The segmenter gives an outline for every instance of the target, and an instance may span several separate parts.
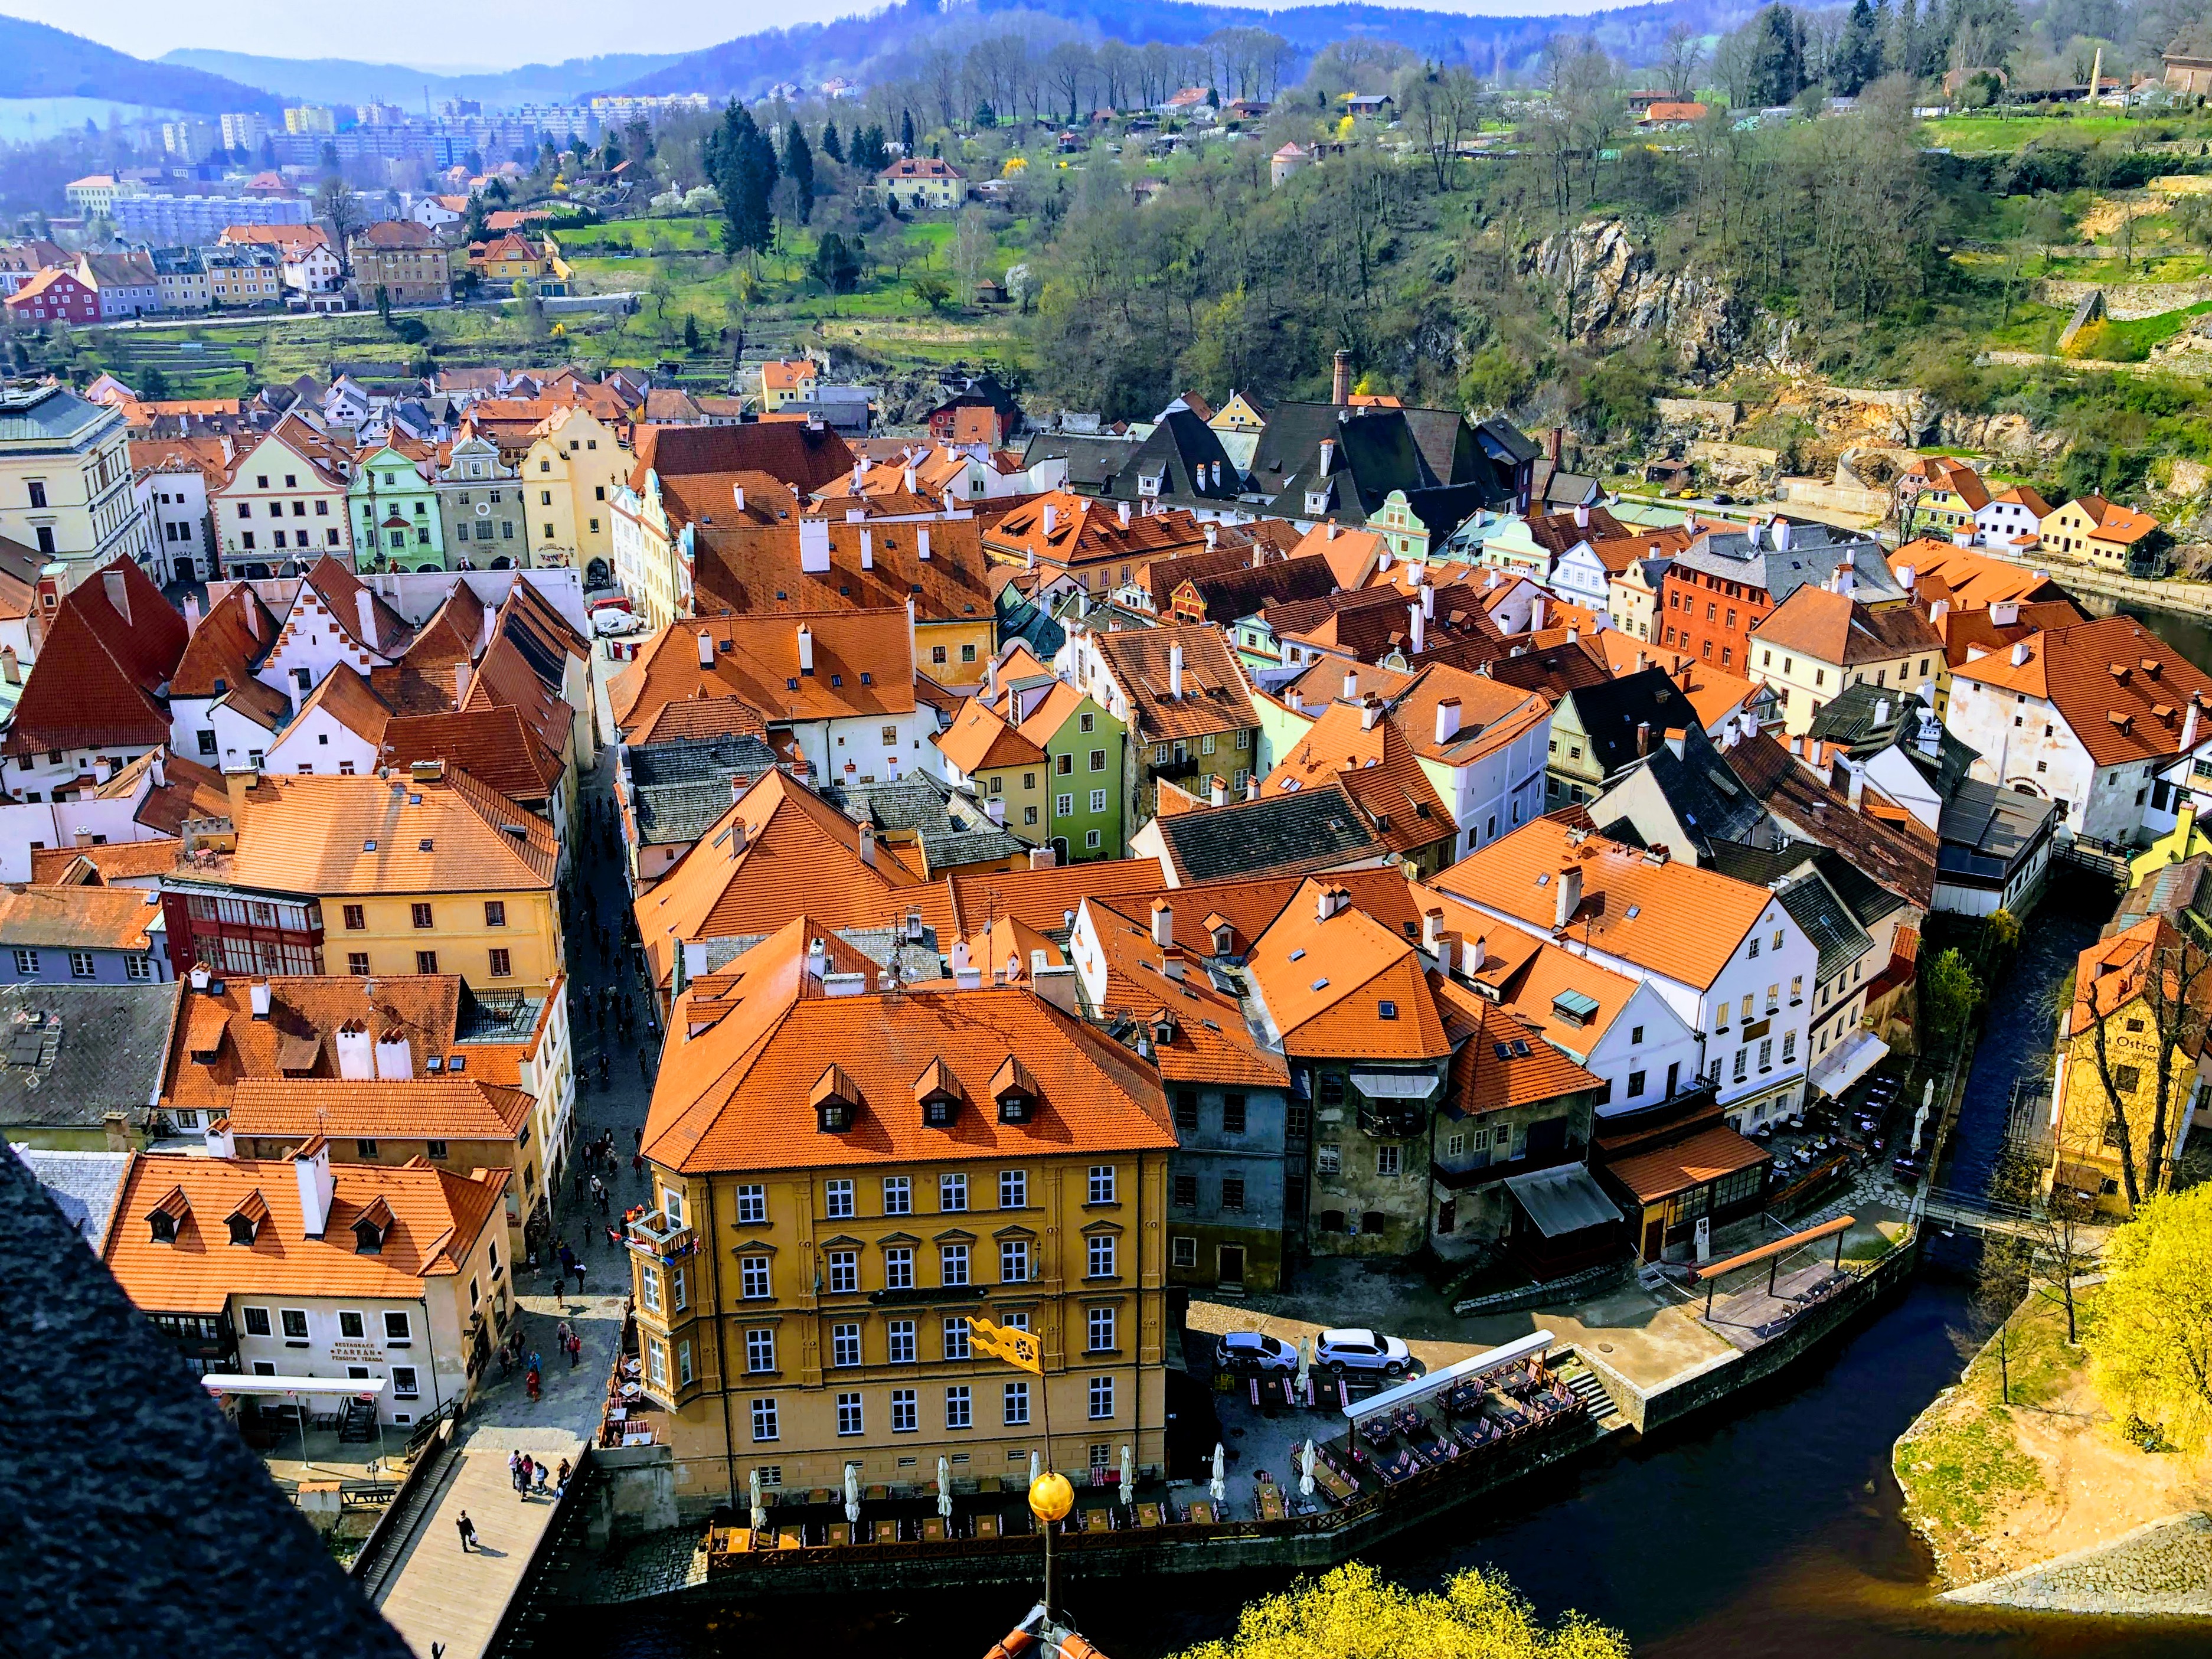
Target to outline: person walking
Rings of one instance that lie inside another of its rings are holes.
[[[547,1466],[541,1462],[534,1465],[533,1478],[533,1489],[536,1495],[541,1498],[548,1496],[549,1471]]]
[[[519,1449],[511,1449],[508,1465],[511,1482],[519,1491],[521,1484],[521,1455]]]
[[[528,1401],[536,1404],[541,1398],[541,1376],[538,1367],[534,1362],[527,1370],[526,1375],[526,1389]]]
[[[580,1334],[571,1333],[566,1341],[571,1370],[576,1369],[580,1362],[582,1344]]]
[[[456,1524],[463,1553],[471,1553],[477,1543],[476,1528],[465,1509],[457,1516]],[[567,1465],[564,1460],[562,1473],[564,1482],[567,1474]]]
[[[564,1498],[566,1487],[572,1475],[572,1466],[570,1461],[564,1457],[560,1463],[554,1484],[554,1494],[556,1498]]]
[[[586,1264],[580,1258],[574,1261],[572,1269],[576,1279],[576,1293],[580,1297],[584,1294]]]

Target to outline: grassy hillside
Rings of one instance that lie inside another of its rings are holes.
[[[143,60],[47,25],[0,15],[0,97],[21,99],[82,97],[125,105],[142,105],[212,116],[232,111],[257,111],[271,115],[281,113],[282,101],[269,92],[196,69]]]

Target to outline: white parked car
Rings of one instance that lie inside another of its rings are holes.
[[[1334,1375],[1358,1371],[1377,1372],[1392,1379],[1403,1376],[1412,1364],[1410,1352],[1403,1340],[1364,1328],[1341,1328],[1322,1331],[1316,1349],[1316,1364]]]
[[[591,617],[594,635],[601,638],[624,636],[636,632],[641,625],[634,612],[625,610],[609,608],[595,611]]]
[[[1260,1374],[1279,1371],[1295,1371],[1299,1360],[1297,1349],[1271,1335],[1253,1332],[1232,1332],[1223,1334],[1218,1340],[1215,1357],[1217,1367],[1225,1370]]]

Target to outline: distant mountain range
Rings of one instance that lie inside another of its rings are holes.
[[[962,49],[969,40],[1030,24],[1093,40],[1194,44],[1221,28],[1256,27],[1272,29],[1309,53],[1354,36],[1388,40],[1441,61],[1465,62],[1484,75],[1524,66],[1554,33],[1593,34],[1607,51],[1632,64],[1653,62],[1668,30],[1679,21],[1700,33],[1731,27],[1758,9],[1753,0],[1667,0],[1572,16],[1491,15],[1350,3],[1300,6],[1273,12],[1184,0],[965,0],[943,8],[934,0],[902,0],[884,12],[748,34],[682,57],[617,88],[629,93],[704,92],[717,96],[753,96],[785,80],[812,85],[836,75],[866,82],[878,66],[913,58],[939,40]]]
[[[143,60],[47,25],[0,15],[0,99],[82,98],[211,116],[228,112],[256,111],[272,115],[281,113],[281,100],[270,91],[197,68]]]
[[[308,102],[355,104],[386,100],[419,112],[426,91],[433,104],[447,99],[478,100],[489,106],[563,102],[650,76],[683,61],[683,54],[617,53],[482,73],[437,74],[401,65],[336,58],[298,60],[207,49],[183,48],[165,54],[158,64],[199,70]]]

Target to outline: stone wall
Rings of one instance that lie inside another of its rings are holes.
[[[2212,279],[2171,283],[2106,283],[2047,279],[2039,283],[2040,301],[2057,308],[2072,310],[2091,294],[2102,292],[2104,316],[2114,320],[2129,320],[2158,315],[2212,300]]]
[[[1715,430],[1723,433],[1731,430],[1741,418],[1741,406],[1738,402],[1710,399],[1659,398],[1654,399],[1655,410],[1662,425]]]
[[[2144,1616],[2212,1616],[2212,1518],[2200,1511],[2185,1511],[2142,1526],[2110,1542],[2072,1553],[2003,1577],[1945,1592],[1941,1599],[1949,1602],[2065,1613]]]

